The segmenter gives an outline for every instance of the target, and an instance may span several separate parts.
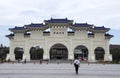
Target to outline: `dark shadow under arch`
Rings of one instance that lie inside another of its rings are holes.
[[[74,58],[80,58],[82,60],[88,60],[88,51],[87,47],[86,47],[83,45],[77,45],[79,46],[75,47],[74,52]]]
[[[60,43],[53,45],[50,50],[50,60],[68,60],[68,51],[67,47],[62,44],[58,44]]]
[[[104,56],[105,52],[103,48],[101,47],[97,47],[97,49],[96,47],[94,51],[95,55],[95,59],[98,60],[104,60]]]
[[[39,46],[34,46],[30,48],[30,59],[33,60],[38,60],[43,59],[43,55],[44,53],[43,48],[42,48]]]
[[[22,61],[24,50],[24,49],[20,47],[16,47],[14,51],[15,57],[16,60],[21,59]]]

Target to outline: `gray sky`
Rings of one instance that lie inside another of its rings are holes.
[[[9,33],[11,33],[7,30],[8,28],[6,27],[13,27],[17,25],[18,26],[22,26],[26,24],[30,24],[31,22],[36,23],[40,23],[44,20],[50,19],[51,17],[54,18],[65,18],[67,17],[69,19],[74,20],[74,22],[85,23],[93,24],[96,26],[104,26],[110,28],[116,32],[110,34],[116,35],[115,33],[118,32],[116,33],[120,33],[120,25],[119,27],[120,21],[120,0],[0,0],[0,35],[1,39],[2,39],[6,38],[2,36],[4,36]],[[120,39],[120,37],[118,35],[114,38],[112,39],[116,41],[115,39]],[[119,43],[120,45],[120,42],[116,42],[112,41],[111,43]],[[6,44],[8,44],[7,41]],[[2,43],[1,41],[0,43]]]

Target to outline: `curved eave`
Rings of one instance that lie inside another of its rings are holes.
[[[53,22],[43,21],[47,24],[51,24],[52,22],[52,24],[59,23],[59,24],[64,23],[73,23],[73,21],[67,22]]]
[[[50,27],[46,26],[42,26],[40,27],[28,27],[28,30],[45,30]]]
[[[67,18],[65,19],[56,19],[44,20],[45,24],[72,24],[73,22],[73,20],[67,20]]]
[[[106,39],[110,39],[115,36],[113,35],[105,35]]]
[[[48,26],[71,26],[72,24],[72,22],[68,22],[70,23],[44,23]]]
[[[5,36],[9,38],[9,39],[13,39],[14,35],[7,35]]]
[[[107,28],[103,29],[90,29],[91,32],[98,33],[104,33],[109,31],[110,29],[111,28]]]
[[[27,29],[21,30],[9,29],[11,32],[18,33],[24,33],[28,31]]]
[[[6,37],[12,37],[14,36],[9,35],[6,35]]]
[[[92,27],[91,26],[79,27],[75,26],[71,26],[69,27],[75,31],[78,30],[88,30]]]

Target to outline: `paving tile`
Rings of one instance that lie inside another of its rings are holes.
[[[67,63],[63,63],[59,64],[53,63],[46,64],[46,63],[41,64],[37,63],[35,64],[31,63],[23,64],[19,63],[19,64],[17,63],[13,64],[3,63],[5,64],[0,64],[0,78],[79,78],[77,77],[82,78],[120,78],[120,65],[118,64],[104,64],[106,65],[100,64],[89,64],[91,65],[85,64],[86,63],[80,65],[79,72],[79,74],[77,75],[75,74],[74,65],[72,64]]]

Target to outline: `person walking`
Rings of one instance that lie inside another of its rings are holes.
[[[76,74],[78,74],[78,70],[80,66],[80,62],[79,58],[76,58],[74,61],[74,65]]]
[[[24,61],[25,65],[26,63],[26,58]]]

